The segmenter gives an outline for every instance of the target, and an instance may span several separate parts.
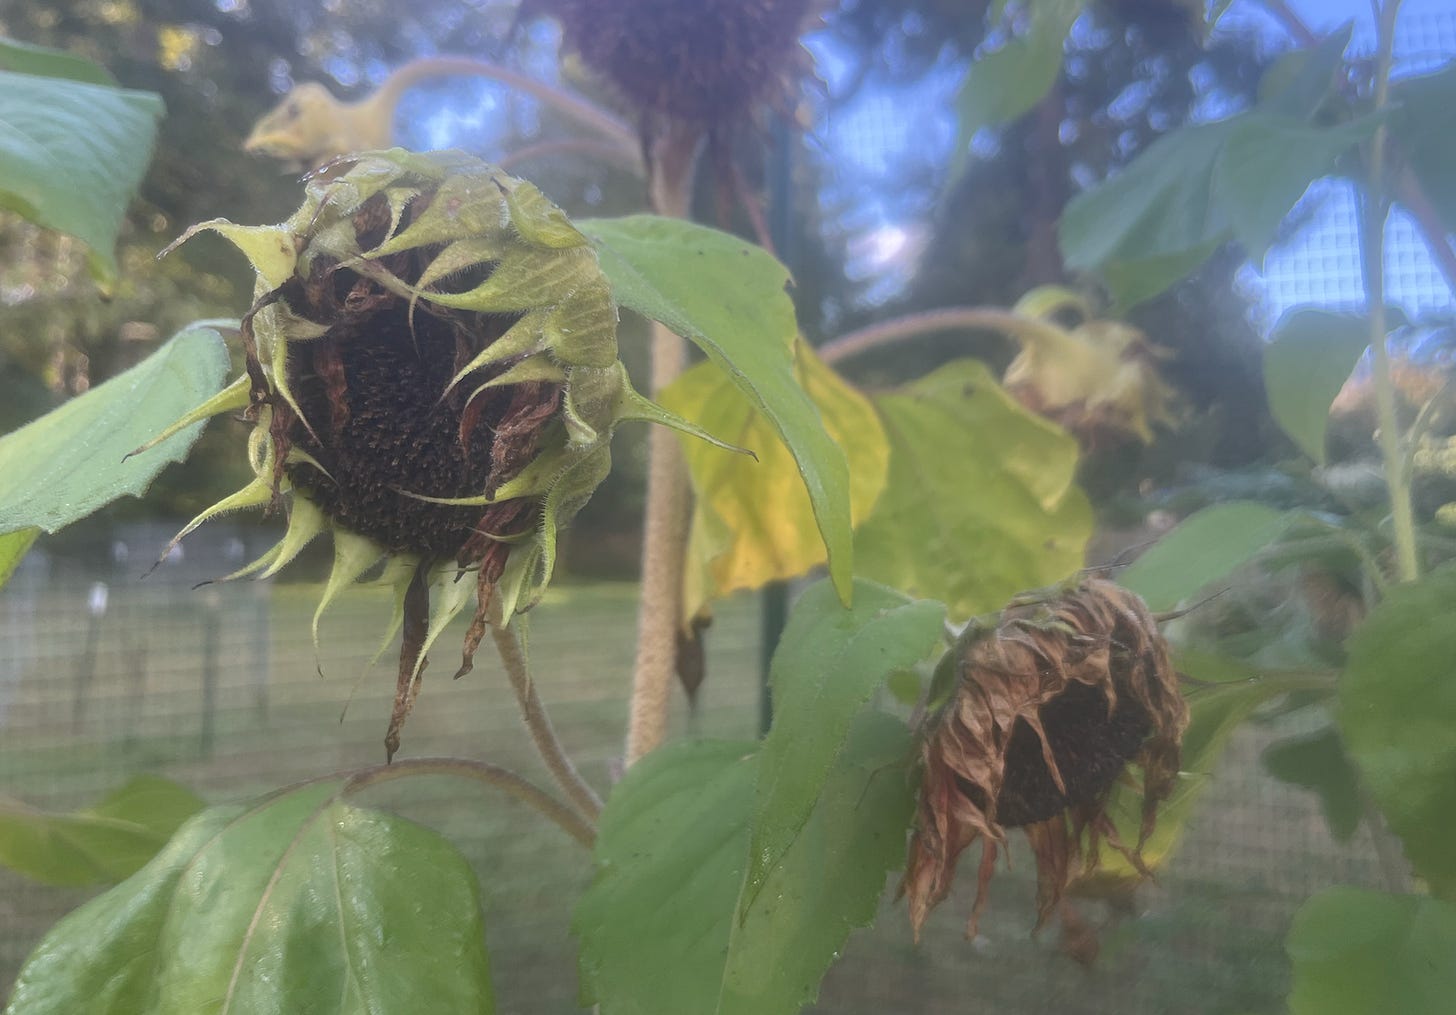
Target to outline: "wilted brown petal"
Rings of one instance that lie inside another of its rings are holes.
[[[1164,641],[1143,601],[1110,581],[1089,578],[1073,588],[1020,597],[1002,613],[994,630],[970,628],[954,648],[957,682],[953,695],[931,725],[922,748],[923,774],[916,827],[904,884],[917,937],[929,911],[949,893],[959,854],[979,839],[984,845],[971,933],[1007,827],[1023,827],[1036,857],[1038,928],[1051,916],[1081,861],[1093,859],[1102,838],[1145,872],[1140,859],[1119,840],[1104,807],[1112,786],[1132,760],[1143,766],[1145,811],[1138,849],[1152,829],[1158,802],[1172,790],[1188,713]]]

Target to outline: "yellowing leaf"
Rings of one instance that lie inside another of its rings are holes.
[[[1078,457],[1077,443],[1057,426],[1027,411],[1008,395],[979,361],[963,360],[945,366],[903,390],[877,399],[891,450],[889,482],[870,518],[856,532],[857,573],[913,595],[944,601],[953,620],[999,610],[1017,592],[1054,583],[1080,568],[1092,525],[1091,507],[1073,479]]]
[[[803,574],[827,559],[800,469],[771,424],[757,411],[724,371],[709,361],[690,369],[660,394],[659,403],[729,443],[755,452],[757,461],[690,438],[682,441],[695,494],[684,589],[684,617],[690,617],[713,598]],[[850,467],[849,495],[851,522],[857,524],[868,516],[886,483],[890,455],[883,428],[869,400],[822,362],[802,340],[795,342],[795,376],[819,411],[826,432],[845,451]]]

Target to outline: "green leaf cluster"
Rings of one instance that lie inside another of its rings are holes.
[[[1204,262],[1221,245],[1233,239],[1241,243],[1256,262],[1261,262],[1283,219],[1313,181],[1335,170],[1342,155],[1372,135],[1379,120],[1371,116],[1326,124],[1313,120],[1331,89],[1351,32],[1348,28],[1286,64],[1280,85],[1250,110],[1226,119],[1183,128],[1157,140],[1121,171],[1069,201],[1058,226],[1061,248],[1068,268],[1100,272],[1119,307],[1127,308],[1157,295]]]
[[[608,801],[599,830],[596,879],[578,904],[573,927],[581,942],[580,967],[585,1003],[598,1003],[604,1015],[697,1012],[749,1015],[792,1013],[815,998],[817,985],[853,927],[872,921],[887,873],[902,864],[914,796],[908,776],[913,760],[912,739],[903,722],[863,704],[889,675],[924,658],[940,643],[943,614],[938,604],[910,600],[888,589],[857,580],[852,612],[842,609],[824,582],[809,589],[798,603],[773,664],[776,720],[764,744],[707,741],[674,744],[653,753],[632,769]]]

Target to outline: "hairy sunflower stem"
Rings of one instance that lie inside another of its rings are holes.
[[[1384,274],[1384,232],[1391,202],[1385,190],[1387,128],[1384,121],[1376,128],[1367,158],[1367,180],[1362,202],[1360,245],[1364,270],[1380,442],[1391,506],[1396,549],[1397,578],[1402,582],[1417,580],[1420,571],[1406,455],[1402,446],[1387,340]],[[1373,86],[1373,107],[1376,114],[1387,108],[1395,23],[1401,0],[1388,0],[1382,5],[1372,0],[1378,23],[1377,47]]]
[[[674,679],[687,540],[690,491],[681,449],[675,434],[659,426],[649,435],[649,456],[638,632],[625,761],[629,766],[665,740],[671,690]],[[649,197],[655,213],[680,218],[688,218],[694,162],[701,135],[697,128],[677,127],[664,134],[655,145]],[[659,323],[653,323],[651,334],[653,396],[682,372],[687,358],[684,340]]]
[[[513,690],[516,694],[524,722],[538,751],[551,774],[589,824],[594,824],[602,809],[601,799],[579,773],[557,737],[544,705],[536,691],[520,641],[513,629],[502,615],[499,596],[492,596],[489,621],[491,634]]]
[[[439,775],[470,779],[500,790],[531,807],[557,825],[572,838],[589,850],[594,844],[595,829],[573,808],[566,805],[547,792],[509,769],[478,760],[450,757],[427,757],[404,760],[360,770],[352,774],[340,791],[340,795],[353,794],[374,785],[409,777]]]

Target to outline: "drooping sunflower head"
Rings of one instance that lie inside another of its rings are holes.
[[[617,310],[592,246],[534,186],[459,153],[414,154],[396,150],[363,156],[307,183],[304,204],[277,227],[248,227],[217,220],[193,228],[221,232],[248,256],[258,274],[257,296],[241,327],[247,372],[176,425],[239,408],[254,425],[249,443],[253,482],[191,521],[177,540],[211,517],[246,506],[288,511],[287,533],[266,555],[230,577],[274,574],[324,530],[333,533],[336,561],[317,612],[387,557],[384,579],[398,588],[395,630],[404,629],[395,712],[386,740],[391,755],[418,688],[426,650],[474,590],[477,603],[460,673],[468,670],[493,606],[505,619],[537,602],[554,568],[558,532],[584,504],[610,468],[609,437],[621,418],[670,419],[631,389],[616,353]]]
[[[1165,643],[1141,598],[1111,582],[1091,578],[1071,588],[1020,597],[992,624],[969,627],[945,662],[955,680],[949,698],[930,726],[922,748],[923,774],[915,829],[904,883],[917,936],[930,910],[949,894],[960,854],[978,840],[983,845],[976,897],[967,933],[972,936],[1007,828],[1023,828],[1036,856],[1038,927],[1052,914],[1083,856],[1093,861],[1102,839],[1143,871],[1138,852],[1153,828],[1158,802],[1170,792],[1178,774],[1181,739],[1189,717]],[[1131,761],[1143,770],[1144,814],[1137,844],[1123,843],[1105,809],[1111,789]]]
[[[614,86],[626,100],[646,115],[689,121],[706,127],[723,126],[742,117],[755,102],[772,98],[792,72],[800,54],[798,38],[812,5],[807,0],[541,0],[537,6],[561,18],[566,44],[580,54],[584,62]]]

